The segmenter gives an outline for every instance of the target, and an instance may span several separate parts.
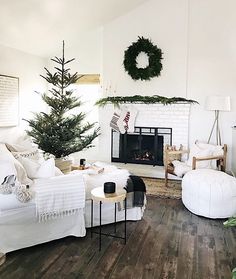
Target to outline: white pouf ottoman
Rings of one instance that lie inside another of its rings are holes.
[[[236,214],[236,178],[233,177],[223,172],[215,170],[207,169],[198,169],[196,170],[192,170],[185,174],[182,181],[182,199],[183,203],[188,210],[197,215],[212,218],[227,218],[232,216]]]

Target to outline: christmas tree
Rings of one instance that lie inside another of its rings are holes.
[[[42,94],[42,99],[49,107],[49,113],[42,112],[34,114],[34,119],[30,120],[26,120],[29,124],[30,128],[27,132],[33,139],[34,142],[45,152],[53,155],[57,158],[65,157],[72,153],[80,151],[86,148],[92,147],[92,142],[99,134],[99,128],[95,128],[95,123],[84,122],[85,120],[86,114],[82,112],[75,114],[67,113],[73,109],[81,106],[81,102],[78,97],[74,96],[74,90],[69,87],[79,79],[77,72],[74,74],[70,74],[70,69],[67,65],[76,59],[66,60],[64,56],[64,40],[63,42],[63,51],[62,58],[55,57],[50,60],[57,64],[54,68],[56,73],[52,73],[45,67],[46,76],[40,75],[50,84],[50,88],[47,93]]]

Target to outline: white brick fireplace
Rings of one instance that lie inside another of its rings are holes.
[[[164,105],[158,104],[148,105],[138,104],[134,106],[138,111],[138,113],[135,124],[136,126],[155,127],[159,127],[172,128],[172,144],[178,146],[181,144],[187,147],[188,145],[189,123],[190,104],[182,104]]]
[[[181,103],[177,104],[170,105],[154,104],[131,104],[123,105],[127,107],[132,106],[136,108],[138,112],[135,123],[135,126],[142,127],[155,127],[172,128],[172,144],[179,147],[180,143],[186,147],[188,146],[189,124],[190,104]],[[99,115],[99,120],[101,128],[101,134],[99,142],[99,155],[100,159],[109,162],[111,159],[111,129],[109,125],[113,114],[116,109],[114,109],[113,105],[108,105],[103,108],[100,108]]]

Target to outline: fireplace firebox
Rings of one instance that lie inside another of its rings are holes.
[[[163,166],[163,153],[164,145],[168,144],[172,145],[172,128],[154,127],[135,127],[134,133],[130,133],[120,134],[119,132],[112,130],[112,140],[111,161],[114,162],[132,163],[139,164],[158,165]]]

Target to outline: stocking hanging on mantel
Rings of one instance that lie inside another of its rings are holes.
[[[127,125],[128,127],[127,132],[133,133],[134,132],[135,122],[136,117],[138,112],[133,106],[130,106],[129,108],[128,106],[129,118]]]
[[[137,115],[137,111],[135,108],[131,107],[128,107],[124,106],[119,113],[115,112],[110,123],[110,127],[119,132],[122,134],[126,133],[124,132],[128,132],[132,133],[134,132],[134,128],[135,120]]]
[[[120,115],[117,113],[115,111],[110,122],[110,127],[114,130],[118,132],[120,132],[119,128],[117,124],[118,119],[119,121]]]
[[[129,116],[129,112],[127,110],[123,109],[122,109],[120,113],[120,116],[117,122],[117,124],[121,134],[123,134],[127,131],[126,128],[128,124]],[[125,120],[126,118],[126,122]]]

